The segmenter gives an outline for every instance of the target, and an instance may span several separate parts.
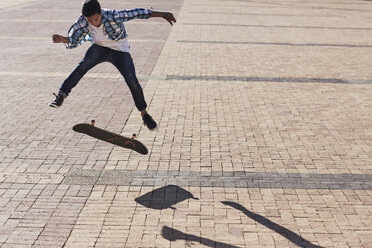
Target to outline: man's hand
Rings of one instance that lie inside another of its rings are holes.
[[[173,26],[173,23],[177,22],[176,21],[176,20],[173,15],[172,13],[168,12],[166,12],[164,19],[167,21]]]
[[[172,13],[168,12],[162,12],[152,11],[151,17],[161,17],[165,19],[167,21],[172,25],[176,22],[176,20],[173,15]]]
[[[52,37],[53,43],[67,43],[69,42],[67,37],[64,37],[60,35],[56,34],[55,33]]]

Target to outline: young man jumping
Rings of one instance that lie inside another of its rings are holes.
[[[145,124],[151,131],[157,129],[157,124],[150,115],[146,111],[147,105],[144,98],[143,90],[137,79],[133,62],[130,53],[124,22],[135,18],[146,19],[153,17],[162,17],[172,25],[176,21],[172,13],[166,12],[158,12],[147,9],[139,8],[127,10],[114,10],[102,9],[97,0],[85,0],[82,6],[82,14],[69,30],[67,37],[56,34],[52,37],[54,43],[64,43],[68,49],[74,48],[86,41],[91,41],[94,43],[87,51],[84,58],[62,84],[57,95],[55,93],[55,99],[48,105],[52,107],[60,107],[65,99],[80,80],[88,71],[98,64],[104,62],[110,62],[118,69],[124,78],[132,94],[136,107],[141,113],[142,118]]]

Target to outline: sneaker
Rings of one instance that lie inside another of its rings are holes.
[[[149,114],[145,114],[142,118],[144,122],[144,123],[148,128],[151,131],[153,131],[157,129],[157,124]]]
[[[53,93],[55,95],[55,99],[51,102],[50,101],[49,106],[56,108],[61,106],[63,102],[65,97],[64,96],[60,94],[56,95],[57,94]]]

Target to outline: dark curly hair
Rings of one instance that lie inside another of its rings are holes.
[[[96,0],[85,0],[82,5],[82,14],[86,17],[92,16],[96,14],[100,14],[101,12],[101,8],[100,3]]]

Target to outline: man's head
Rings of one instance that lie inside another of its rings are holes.
[[[88,20],[92,25],[99,27],[101,24],[102,17],[101,14],[102,12],[100,4],[97,0],[85,0],[82,5],[82,13]]]

